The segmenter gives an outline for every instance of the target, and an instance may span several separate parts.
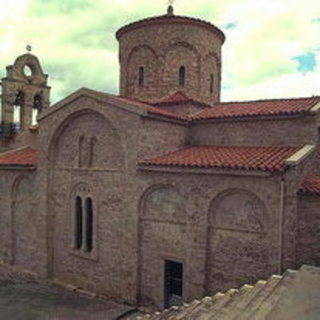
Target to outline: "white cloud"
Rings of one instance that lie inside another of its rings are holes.
[[[320,45],[320,23],[314,19],[320,18],[320,1],[290,0],[226,0],[222,1],[202,0],[177,1],[175,5],[175,12],[179,14],[193,16],[208,20],[222,28],[231,22],[237,22],[236,28],[225,30],[227,40],[224,46],[223,75],[224,85],[232,88],[223,90],[222,95],[224,99],[243,99],[285,96],[300,96],[320,93],[319,51],[315,51]],[[116,0],[112,1],[100,0],[1,0],[0,22],[2,26],[0,30],[0,76],[4,75],[6,65],[13,63],[14,58],[24,52],[25,45],[29,42],[33,45],[35,54],[39,56],[45,70],[49,72],[53,101],[61,98],[66,94],[80,87],[85,86],[116,93],[118,84],[118,63],[117,42],[114,36],[115,31],[126,23],[153,15],[164,14],[166,2],[153,2],[145,0]],[[291,58],[311,51],[317,53],[318,68],[305,76],[298,73],[297,62]]]

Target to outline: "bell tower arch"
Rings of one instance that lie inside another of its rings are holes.
[[[1,112],[1,121],[4,126],[11,126],[15,123],[15,130],[22,131],[35,124],[36,115],[44,109],[49,107],[50,88],[47,84],[48,75],[44,73],[37,57],[29,52],[20,56],[15,60],[14,64],[6,67],[6,77],[2,79]],[[28,51],[32,50],[28,45]]]

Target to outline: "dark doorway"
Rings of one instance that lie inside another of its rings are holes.
[[[184,264],[168,260],[165,260],[164,281],[164,307],[167,308],[174,305],[178,305],[182,304],[183,284],[183,265]]]

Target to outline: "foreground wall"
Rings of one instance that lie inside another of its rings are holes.
[[[297,236],[297,267],[299,267],[303,264],[307,264],[316,266],[320,266],[320,210],[319,212],[320,204],[320,197],[316,195],[300,194],[298,198],[298,213]]]
[[[139,207],[139,267],[138,274],[140,303],[145,304],[152,304],[163,308],[164,296],[164,260],[171,260],[183,263],[184,273],[183,297],[187,301],[196,297],[201,297],[204,293],[211,294],[263,278],[267,277],[271,274],[279,271],[279,234],[280,184],[278,180],[274,178],[262,177],[206,175],[188,174],[151,173],[141,172],[138,179],[145,185]]]

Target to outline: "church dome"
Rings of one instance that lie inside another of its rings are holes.
[[[191,24],[206,28],[211,31],[217,34],[221,39],[223,43],[225,40],[225,36],[223,32],[218,28],[211,23],[197,18],[188,17],[188,16],[177,15],[166,13],[168,14],[142,19],[126,25],[122,27],[117,31],[116,35],[117,41],[127,32],[131,31],[135,29],[141,28],[153,25],[170,24],[182,24],[189,25]]]
[[[221,66],[221,48],[226,38],[222,31],[209,22],[195,18],[177,15],[173,14],[173,7],[169,6],[167,14],[143,19],[124,26],[117,31],[116,36],[119,42],[120,76],[120,95],[130,97],[148,102],[152,102],[177,91],[181,91],[196,100],[211,104],[220,100]]]

